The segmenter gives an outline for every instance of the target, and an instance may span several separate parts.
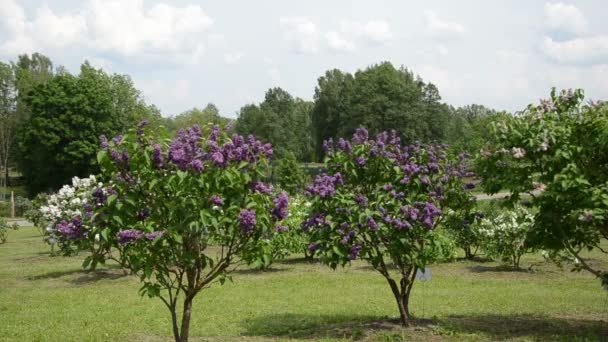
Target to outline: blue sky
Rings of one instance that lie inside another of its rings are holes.
[[[512,111],[522,109],[528,104],[546,96],[553,85],[559,88],[584,88],[589,99],[608,99],[608,23],[602,16],[608,13],[608,1],[547,2],[543,1],[388,1],[281,1],[277,0],[251,1],[222,1],[90,0],[76,1],[0,0],[0,60],[14,60],[19,53],[39,51],[49,56],[55,62],[75,72],[84,59],[109,72],[130,75],[149,103],[157,105],[165,115],[173,115],[193,107],[203,107],[209,102],[214,102],[225,116],[233,117],[243,104],[260,101],[268,87],[279,86],[296,96],[312,100],[317,78],[330,68],[337,68],[351,72],[377,62],[387,61],[410,68],[424,79],[437,84],[444,101],[457,106],[474,103]]]

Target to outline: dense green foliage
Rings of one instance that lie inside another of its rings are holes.
[[[264,101],[258,105],[252,104],[242,107],[235,128],[238,133],[246,136],[251,134],[274,145],[277,158],[281,158],[292,152],[299,161],[311,160],[312,156],[312,138],[311,123],[310,119],[312,104],[299,98],[294,98],[282,88],[272,88],[266,92]]]
[[[393,129],[400,133],[406,142],[411,143],[417,140],[424,141],[443,141],[446,137],[446,128],[449,117],[449,107],[439,102],[441,98],[438,89],[431,83],[426,83],[409,70],[404,68],[397,69],[391,63],[385,62],[358,71],[353,75],[334,69],[319,78],[314,97],[315,101],[312,118],[317,154],[322,154],[322,143],[325,139],[351,136],[357,127],[367,127],[371,134]]]
[[[194,108],[179,114],[172,118],[165,119],[165,124],[171,132],[176,132],[180,129],[185,129],[195,125],[204,126],[210,123],[214,124],[223,125],[228,124],[229,119],[222,117],[217,107],[214,104],[210,103],[202,109]]]
[[[582,250],[600,248],[601,241],[608,237],[608,105],[601,103],[582,104],[583,92],[570,90],[557,93],[554,88],[549,99],[541,101],[540,105],[532,105],[520,115],[504,118],[493,125],[493,136],[487,147],[481,154],[478,164],[479,172],[484,181],[484,189],[489,193],[495,193],[503,189],[512,191],[511,199],[514,203],[525,193],[531,194],[531,205],[537,209],[534,226],[530,233],[529,241],[533,246],[554,251],[564,250],[579,260],[578,269],[584,269],[601,278],[603,285],[608,285],[608,270],[598,268],[581,257]]]
[[[159,114],[153,112],[144,104],[129,78],[121,75],[109,75],[84,63],[81,68],[80,74],[76,76],[66,72],[58,73],[45,83],[37,85],[21,98],[31,113],[18,132],[19,152],[19,168],[26,180],[28,192],[32,195],[42,191],[55,190],[69,182],[73,176],[85,176],[97,172],[95,157],[99,143],[99,136],[103,134],[116,135],[122,132],[124,128],[142,119],[152,117]]]

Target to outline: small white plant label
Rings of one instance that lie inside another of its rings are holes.
[[[430,268],[426,268],[424,271],[420,269],[417,270],[415,277],[416,280],[423,281],[427,281],[431,280],[432,276]]]

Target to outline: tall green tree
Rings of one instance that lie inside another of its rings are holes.
[[[312,103],[293,97],[287,92],[280,88],[272,88],[266,92],[264,101],[258,105],[252,104],[242,107],[240,111],[236,126],[237,132],[244,135],[252,134],[264,141],[270,142],[274,147],[277,157],[282,158],[289,152],[293,153],[299,161],[309,160],[312,152],[311,119]]]
[[[509,115],[504,112],[498,112],[482,105],[473,104],[457,108],[450,108],[448,120],[448,126],[446,134],[445,141],[457,149],[473,153],[477,153],[491,137],[491,123]]]
[[[315,102],[312,118],[317,153],[320,155],[323,141],[329,138],[344,137],[350,136],[358,127],[366,127],[371,134],[394,129],[408,142],[419,141],[441,141],[445,138],[448,119],[448,107],[442,103],[437,87],[431,83],[426,83],[407,68],[395,68],[390,62],[383,62],[358,71],[353,75],[337,70],[328,71],[323,77],[319,78],[318,85],[315,91]]]
[[[20,94],[20,99],[30,111],[29,117],[18,132],[19,152],[19,168],[25,178],[28,192],[32,195],[42,191],[55,190],[67,182],[74,176],[86,176],[97,171],[94,158],[99,146],[99,135],[115,136],[142,119],[158,120],[158,112],[154,112],[144,103],[129,77],[121,75],[110,75],[99,69],[95,69],[85,62],[82,66],[78,76],[72,75],[66,72],[58,73],[45,83],[38,84],[25,94]]]
[[[218,108],[213,103],[209,103],[202,109],[196,108],[196,107],[179,114],[169,120],[168,128],[173,131],[189,127],[196,125],[203,126],[209,123],[224,125],[230,120],[221,116]]]
[[[17,111],[17,94],[15,74],[13,66],[0,62],[0,165],[3,170],[2,186],[7,186],[9,183],[8,171],[9,165],[9,159],[13,150],[14,132],[18,122]]]

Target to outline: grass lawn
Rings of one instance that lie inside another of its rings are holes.
[[[598,281],[586,273],[571,273],[547,264],[535,267],[533,271],[513,271],[496,263],[462,261],[432,266],[433,280],[415,285],[412,300],[412,313],[421,319],[419,327],[402,329],[394,323],[398,312],[388,286],[382,278],[363,263],[355,262],[352,267],[335,271],[319,264],[311,264],[295,258],[275,264],[273,271],[259,272],[246,269],[235,274],[233,283],[214,287],[196,297],[191,327],[191,339],[203,341],[347,340],[382,341],[483,341],[487,340],[556,341],[595,341],[608,340],[608,294],[600,288]],[[22,228],[17,231],[10,231],[7,243],[0,246],[0,341],[171,341],[169,311],[156,299],[141,298],[138,294],[139,282],[136,277],[123,275],[122,271],[112,267],[93,274],[84,273],[80,267],[82,258],[50,257],[35,228]],[[532,255],[522,260],[523,266],[542,261],[539,256]],[[593,262],[606,263],[595,253]]]

